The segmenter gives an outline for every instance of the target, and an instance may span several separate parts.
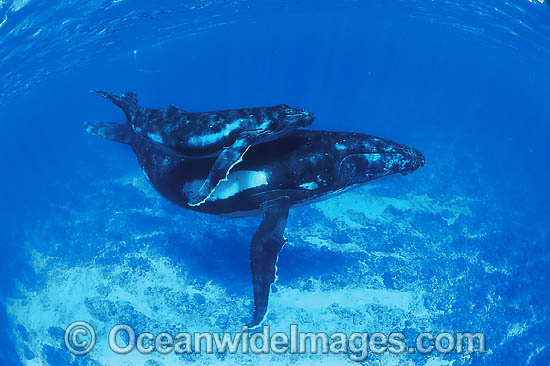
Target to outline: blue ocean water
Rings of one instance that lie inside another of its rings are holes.
[[[150,187],[129,147],[85,134],[84,121],[123,121],[120,110],[88,92],[95,89],[137,92],[142,105],[163,108],[172,103],[193,112],[284,103],[313,110],[316,129],[362,132],[420,148],[427,164],[413,174],[376,181],[326,201],[290,210],[286,234],[289,240],[278,261],[278,278],[266,321],[273,329],[286,330],[293,322],[306,332],[402,332],[411,339],[420,332],[484,332],[487,342],[487,354],[371,355],[361,365],[550,365],[550,249],[549,138],[550,104],[550,8],[546,1],[401,1],[387,2],[347,1],[74,1],[0,0],[0,105],[2,166],[0,228],[0,335],[0,365],[105,365],[254,364],[269,365],[356,364],[344,355],[149,355],[115,355],[104,342],[109,328],[124,321],[141,331],[236,331],[251,317],[252,289],[248,259],[249,243],[260,218],[229,219],[190,212],[170,204]],[[66,325],[78,319],[93,323],[100,339],[96,348],[86,357],[71,356],[62,342]]]

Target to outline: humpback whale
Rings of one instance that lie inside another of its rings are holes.
[[[295,130],[280,138],[252,146],[243,157],[241,162],[232,169],[225,180],[215,187],[211,195],[199,207],[189,204],[193,191],[202,184],[217,161],[216,157],[197,159],[189,159],[169,154],[135,134],[131,126],[112,123],[88,124],[84,126],[89,133],[130,145],[136,156],[139,164],[156,190],[164,197],[181,207],[199,212],[221,216],[240,217],[263,214],[263,218],[250,243],[250,263],[253,281],[254,306],[252,318],[248,326],[253,327],[260,325],[266,314],[271,286],[275,279],[276,265],[279,253],[285,244],[284,231],[290,208],[325,199],[378,178],[394,174],[409,174],[425,164],[425,159],[421,152],[413,148],[384,139],[359,133],[332,132],[313,130]]]
[[[166,110],[139,107],[136,93],[127,92],[119,96],[108,91],[96,90],[94,93],[104,97],[121,108],[135,133],[168,153],[189,158],[201,158],[218,156],[200,187],[190,195],[189,205],[200,205],[205,201],[222,179],[226,178],[231,170],[240,160],[250,146],[277,138],[295,129],[310,126],[314,118],[312,113],[282,104],[269,107],[261,107],[203,112],[189,112],[172,105]]]

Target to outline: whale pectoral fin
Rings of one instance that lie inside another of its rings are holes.
[[[234,144],[224,149],[218,156],[210,171],[208,176],[203,183],[199,190],[191,196],[188,203],[192,206],[198,206],[206,201],[220,181],[226,178],[232,168],[239,163],[251,144],[251,139],[245,136],[236,141]]]
[[[253,281],[254,295],[254,311],[252,321],[247,325],[250,327],[258,326],[263,320],[267,311],[268,302],[271,286],[274,282],[276,278],[276,266],[279,254],[287,241],[283,236],[286,224],[290,206],[290,201],[287,196],[279,198],[264,205],[264,214],[262,222],[252,238],[250,249],[250,262]]]

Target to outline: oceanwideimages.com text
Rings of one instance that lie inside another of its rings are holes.
[[[431,354],[435,352],[442,354],[455,353],[459,354],[486,353],[486,337],[482,332],[432,333],[426,332],[418,334],[412,342],[401,332],[393,332],[388,334],[379,332],[373,333],[357,332],[348,334],[341,332],[302,332],[296,324],[291,325],[288,332],[271,332],[270,326],[266,325],[253,331],[244,325],[240,332],[230,333],[202,332],[179,332],[175,334],[168,332],[157,333],[147,332],[138,333],[129,324],[119,324],[112,328],[107,336],[110,349],[115,353],[123,355],[133,352],[148,354],[155,352],[162,354],[199,354],[203,353],[256,354],[347,354],[351,360],[361,362],[367,359],[370,354],[382,354],[388,352],[394,354]],[[81,321],[72,323],[65,331],[65,345],[70,352],[76,355],[84,355],[90,353],[95,346],[96,338],[95,330],[90,324]]]

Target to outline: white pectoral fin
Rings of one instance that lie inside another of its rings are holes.
[[[212,193],[221,180],[226,179],[233,167],[242,161],[242,158],[250,146],[248,139],[243,138],[238,140],[232,145],[226,148],[219,154],[208,175],[198,192],[191,196],[189,201],[189,205],[194,206],[198,206],[206,201],[206,200]]]

